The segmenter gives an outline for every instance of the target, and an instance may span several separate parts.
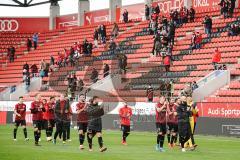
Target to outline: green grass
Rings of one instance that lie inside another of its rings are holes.
[[[17,137],[19,141],[15,142],[12,139],[12,125],[8,125],[6,126],[0,126],[0,159],[3,160],[74,160],[137,160],[141,159],[148,160],[155,160],[159,159],[170,160],[185,160],[189,159],[194,160],[231,160],[239,158],[239,139],[235,138],[206,136],[196,136],[196,141],[199,146],[196,151],[190,152],[191,151],[184,153],[180,152],[179,148],[175,148],[171,150],[166,147],[166,152],[164,153],[156,152],[154,148],[156,139],[154,133],[142,132],[132,132],[128,139],[128,146],[123,146],[120,144],[121,136],[121,132],[117,131],[104,131],[103,139],[105,144],[108,148],[107,152],[103,153],[99,153],[97,139],[94,139],[94,152],[89,153],[87,149],[83,151],[79,151],[78,146],[79,146],[78,137],[76,130],[71,130],[71,136],[72,142],[68,142],[65,146],[59,140],[56,145],[45,141],[45,131],[42,135],[41,147],[35,147],[33,144],[33,135],[32,128],[28,127],[28,134],[31,141],[25,142],[23,136],[22,129],[19,128]],[[84,146],[87,146],[86,141]]]

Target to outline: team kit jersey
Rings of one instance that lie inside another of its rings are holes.
[[[31,108],[30,108],[32,112],[32,119],[34,128],[37,128],[41,130],[43,126],[43,112],[45,112],[44,104],[40,101],[35,101],[31,103]]]
[[[173,113],[177,111],[176,110],[177,106],[174,104],[170,104],[167,111],[167,120],[168,130],[170,131],[177,132],[178,125],[177,116]]]
[[[80,112],[77,116],[78,131],[79,130],[83,130],[85,133],[87,130],[88,123],[88,119],[87,112],[84,110]],[[86,104],[85,102],[79,102],[76,106],[76,111],[78,111],[84,109],[84,108]]]
[[[121,130],[123,131],[130,132],[130,122],[131,124],[130,118],[132,115],[132,109],[130,107],[126,106],[124,107],[122,107],[119,111],[120,118],[121,124]]]
[[[26,125],[26,119],[25,121],[26,113],[26,106],[23,102],[22,104],[19,103],[15,105],[15,110],[19,115],[20,113],[20,116],[16,115],[15,116],[15,125],[17,126],[21,125],[23,125],[21,126]]]
[[[157,132],[162,132],[164,135],[166,132],[166,114],[167,110],[165,107],[162,111],[158,112],[157,109],[158,108],[164,107],[162,106],[165,104],[158,103],[156,106],[156,126]]]

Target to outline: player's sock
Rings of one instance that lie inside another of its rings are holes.
[[[175,140],[176,136],[172,136],[171,139],[170,143],[173,144]]]
[[[39,131],[38,134],[39,138],[41,138],[41,131]]]
[[[53,129],[51,126],[49,129],[49,136],[52,137]]]
[[[38,131],[34,131],[34,134],[35,142],[38,142]]]
[[[122,139],[124,143],[126,140],[126,132],[123,132]]]
[[[16,139],[17,132],[17,128],[14,128],[13,135],[14,133],[14,139]]]
[[[102,137],[98,137],[98,139],[99,147],[102,148],[103,146],[103,141]]]
[[[58,131],[56,129],[54,136],[55,141],[58,136]]]
[[[157,143],[159,146],[160,140],[160,135],[157,135]]]
[[[160,148],[163,148],[164,140],[165,136],[161,135],[160,136],[159,142],[160,144]]]
[[[169,134],[167,134],[168,145],[170,143],[171,135]]]
[[[92,136],[91,138],[89,134],[87,134],[87,138],[89,146],[89,149],[92,149]]]
[[[85,135],[79,134],[79,139],[80,145],[83,145],[85,137]]]
[[[23,128],[23,130],[25,138],[27,138],[27,129],[25,128]]]

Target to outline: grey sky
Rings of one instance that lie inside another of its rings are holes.
[[[23,17],[42,16],[49,16],[49,4],[45,4],[47,5],[43,5],[26,8],[12,7],[0,7],[0,17],[19,16],[17,17],[25,16]],[[60,3],[60,14],[62,15],[74,13],[77,13],[77,6],[78,0],[64,0],[58,3]],[[107,8],[109,7],[109,0],[90,0],[90,10],[97,10]],[[144,0],[121,0],[123,1],[123,5],[126,5],[140,3],[144,2]],[[2,4],[3,3],[10,2],[10,0],[0,0]],[[37,2],[38,0],[34,0]],[[39,1],[43,1],[41,0],[39,0]]]

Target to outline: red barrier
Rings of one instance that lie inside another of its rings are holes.
[[[0,33],[1,31],[18,32],[41,32],[48,31],[49,29],[49,20],[46,16],[46,18],[18,18],[11,17],[7,18],[0,18]]]
[[[200,111],[200,116],[205,117],[210,117],[217,118],[215,117],[224,118],[240,118],[240,104],[238,103],[198,103],[198,107]]]

